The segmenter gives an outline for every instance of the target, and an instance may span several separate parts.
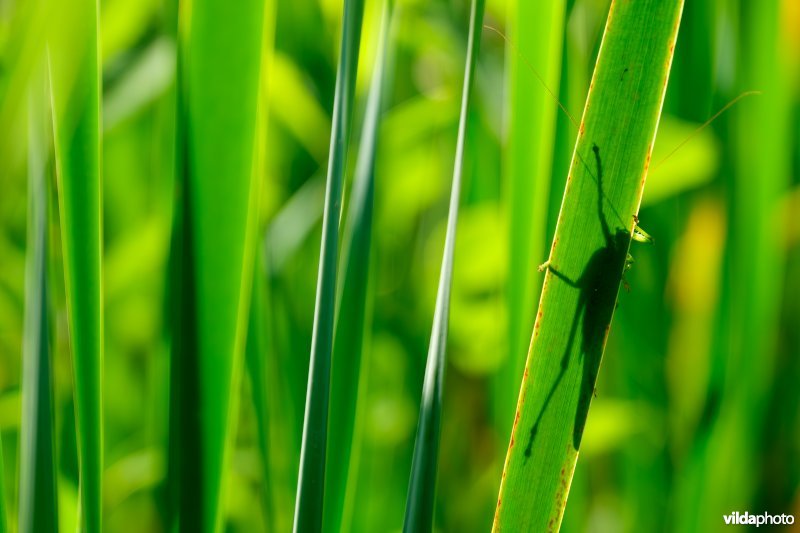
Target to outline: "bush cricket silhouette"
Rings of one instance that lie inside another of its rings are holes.
[[[628,249],[631,238],[629,230],[619,226],[613,233],[603,212],[603,172],[599,146],[593,143],[592,148],[596,164],[597,214],[604,239],[604,245],[593,253],[579,277],[573,279],[548,262],[541,266],[539,270],[548,270],[557,278],[580,291],[578,301],[568,337],[567,346],[561,358],[561,368],[547,395],[540,411],[530,430],[525,456],[530,457],[538,427],[549,403],[568,369],[579,324],[583,325],[582,331],[579,363],[583,364],[579,399],[574,421],[573,446],[578,450],[601,358],[604,341],[615,305],[621,279],[628,262]]]
[[[525,453],[526,460],[531,455],[536,434],[543,415],[568,368],[578,326],[582,322],[582,335],[580,357],[583,367],[580,394],[575,415],[573,434],[573,447],[578,450],[582,435],[607,332],[616,303],[616,298],[621,282],[629,290],[624,274],[632,265],[634,259],[627,253],[631,241],[651,243],[655,240],[639,226],[639,219],[634,213],[632,229],[625,229],[627,225],[603,192],[602,184],[603,174],[599,146],[593,142],[592,146],[597,174],[596,178],[579,151],[574,152],[590,177],[595,177],[597,188],[597,212],[604,239],[604,246],[594,252],[578,278],[573,280],[546,261],[538,270],[548,270],[557,278],[580,291],[578,302],[569,335],[566,349],[561,359],[561,368],[547,395],[540,411],[530,430],[530,434]],[[576,128],[580,129],[580,125],[548,86],[541,75],[503,32],[489,25],[483,27],[499,35],[519,56],[551,97]],[[657,169],[694,137],[740,100],[748,96],[761,94],[761,91],[745,91],[734,98],[696,129],[654,166],[650,170]],[[622,225],[612,232],[605,217],[603,206],[604,198]],[[621,83],[630,69],[625,68],[620,77]]]

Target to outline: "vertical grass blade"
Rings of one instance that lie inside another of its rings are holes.
[[[378,49],[369,92],[347,220],[344,235],[340,297],[338,301],[331,375],[330,433],[327,454],[333,460],[327,462],[325,498],[324,531],[349,531],[358,469],[361,426],[364,418],[363,403],[358,401],[364,391],[363,350],[365,331],[369,322],[367,308],[371,239],[373,220],[375,162],[383,96],[389,74],[386,70],[387,50],[392,7],[389,0],[384,0],[379,33]]]
[[[103,344],[102,293],[102,236],[100,154],[100,79],[98,53],[98,4],[96,0],[58,1],[50,5],[53,22],[48,44],[54,129],[54,148],[58,186],[68,319],[73,367],[80,482],[81,530],[98,533],[102,526],[102,480],[103,458],[101,381]]]
[[[481,0],[471,0],[469,34],[453,175],[445,242],[424,379],[421,404],[408,491],[403,529],[405,533],[432,531],[441,418],[443,385],[447,342],[447,336],[455,241],[463,167],[467,122],[472,90],[472,86],[479,49],[485,1]]]
[[[320,531],[322,524],[325,480],[329,401],[339,239],[339,227],[343,182],[353,102],[364,6],[363,0],[345,0],[340,53],[337,73],[324,210],[315,308],[298,481],[294,521],[294,531],[302,533]]]
[[[29,101],[28,178],[28,246],[26,272],[26,289],[25,332],[22,367],[22,416],[20,441],[19,496],[18,529],[23,532],[34,531],[55,531],[58,522],[53,421],[52,374],[49,334],[48,303],[46,272],[47,199],[46,186],[49,169],[48,163],[52,128],[48,113],[49,103],[42,64],[38,77],[33,83]]]
[[[254,179],[263,23],[263,1],[255,0],[232,3],[197,0],[183,13],[189,17],[182,24],[178,109],[178,173],[183,188],[176,211],[173,298],[179,307],[173,332],[173,417],[171,439],[173,470],[180,479],[177,496],[181,531],[218,531],[222,525],[221,501],[224,495],[224,467],[238,407],[237,402],[245,342],[255,240],[259,180]]]
[[[546,249],[548,210],[558,104],[554,95],[558,93],[564,23],[566,6],[564,1],[532,2],[528,0],[517,0],[511,9],[509,21],[510,36],[514,45],[507,48],[506,56],[509,66],[508,139],[506,165],[507,186],[506,200],[509,229],[508,311],[509,327],[509,355],[498,382],[498,419],[503,429],[502,438],[507,439],[511,429],[511,422],[507,414],[515,406],[531,335],[540,285],[535,271],[530,265],[542,262]],[[540,72],[543,80],[536,79]]]
[[[652,146],[661,110],[683,4],[682,0],[648,0],[637,2],[617,2],[612,4],[587,100],[552,247],[501,484],[494,522],[494,531],[542,531],[559,529],[600,362],[613,312],[647,172]]]

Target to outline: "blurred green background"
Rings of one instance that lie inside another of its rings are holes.
[[[758,0],[691,0],[685,6],[665,106],[639,220],[656,245],[633,245],[635,265],[625,276],[631,290],[621,292],[564,519],[563,531],[710,531],[722,529],[722,512],[800,513],[800,104],[800,1],[777,0],[772,21],[750,14]],[[158,0],[102,0],[101,17],[106,351],[104,365],[106,531],[164,531],[169,352],[165,336],[165,305],[174,180],[176,3]],[[395,5],[390,85],[379,137],[370,296],[371,322],[365,344],[367,380],[353,531],[399,531],[402,523],[421,388],[443,242],[466,45],[468,3],[458,0],[401,0]],[[275,42],[267,73],[269,121],[261,200],[262,262],[268,403],[269,479],[264,478],[249,380],[245,378],[226,510],[230,531],[291,530],[315,293],[326,164],[342,7],[338,0],[272,0]],[[437,528],[451,533],[489,530],[514,410],[509,405],[522,377],[510,374],[509,294],[517,290],[509,278],[507,147],[509,61],[522,51],[484,30],[468,133],[465,178],[457,239],[437,499]],[[26,239],[25,123],[0,123],[9,142],[0,158],[0,420],[5,460],[5,494],[10,510],[16,503]],[[55,225],[51,233],[56,432],[62,509],[74,509],[77,489],[77,456],[63,286]],[[609,6],[605,0],[567,1],[558,96],[572,115],[580,116]],[[576,132],[568,118],[558,111],[545,240],[552,235]],[[357,139],[376,47],[380,2],[366,2],[353,139]],[[0,1],[0,87],[14,78],[2,65],[15,44],[15,0]],[[514,37],[525,25],[510,31],[505,0],[488,0],[485,23]],[[764,92],[743,99],[698,134],[697,127],[746,89]],[[778,43],[778,62],[764,65],[753,59],[769,43]],[[520,75],[531,75],[531,90],[547,92],[523,63]],[[529,265],[531,271],[547,259],[544,253]]]

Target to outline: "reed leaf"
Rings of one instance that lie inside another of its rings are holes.
[[[342,185],[345,168],[353,103],[364,6],[363,0],[345,0],[340,53],[337,72],[327,177],[315,308],[298,481],[295,506],[294,531],[302,533],[320,531],[322,526],[328,432],[329,404],[339,240],[339,226],[342,196]]]
[[[612,3],[582,120],[549,259],[543,289],[505,465],[493,527],[495,531],[534,531],[559,530],[601,359],[614,310],[643,189],[652,148],[663,101],[683,4],[682,0]]]
[[[178,81],[178,142],[177,157],[179,192],[173,241],[173,300],[176,306],[173,340],[171,451],[171,471],[179,480],[171,495],[177,504],[181,531],[219,531],[223,523],[224,469],[237,416],[239,383],[244,353],[255,244],[260,180],[255,179],[257,125],[262,57],[264,3],[259,0],[231,3],[197,0],[184,13],[188,18],[182,21]]]
[[[80,481],[80,528],[91,533],[101,531],[103,451],[102,398],[101,382],[103,349],[102,284],[102,221],[100,155],[100,76],[98,60],[98,4],[96,0],[59,1],[52,4],[50,14],[53,18],[48,45],[54,130],[54,145],[69,331],[72,360]]]
[[[421,403],[405,512],[403,531],[407,533],[432,531],[441,420],[443,386],[446,356],[450,298],[458,211],[464,162],[465,141],[473,81],[479,49],[485,0],[471,0],[469,33],[454,166],[445,242],[436,300],[434,317],[425,370]]]
[[[364,340],[370,319],[368,309],[369,268],[374,206],[375,165],[383,97],[390,74],[386,68],[392,6],[389,0],[384,0],[378,39],[378,49],[369,92],[348,213],[346,226],[344,230],[340,294],[338,300],[331,375],[330,434],[326,456],[334,460],[327,462],[324,525],[325,531],[350,531],[353,511],[363,420],[365,415],[363,398],[365,390]]]
[[[56,495],[56,480],[52,389],[53,385],[49,328],[47,279],[46,275],[47,249],[47,185],[51,170],[49,155],[52,143],[52,123],[49,116],[49,102],[43,60],[38,76],[32,81],[29,102],[28,169],[28,246],[26,272],[26,308],[22,371],[22,416],[20,445],[18,530],[23,531],[57,531],[58,509]]]

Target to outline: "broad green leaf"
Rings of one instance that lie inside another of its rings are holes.
[[[405,533],[432,531],[436,486],[442,404],[451,290],[457,221],[464,162],[465,141],[474,75],[479,50],[485,1],[481,0],[472,0],[471,4],[466,64],[462,92],[460,114],[446,235],[424,378],[421,403],[413,456],[403,529]]]
[[[682,0],[648,0],[612,3],[579,132],[546,273],[500,489],[494,524],[494,531],[536,531],[559,529],[600,363],[617,298],[636,215],[638,211],[663,100],[683,4]]]
[[[330,385],[333,342],[339,241],[339,227],[342,196],[342,187],[348,147],[364,6],[363,0],[344,0],[343,25],[335,95],[322,226],[322,235],[309,369],[297,491],[295,504],[294,531],[302,533],[320,531],[322,526],[328,430]]]
[[[98,5],[96,0],[61,1],[49,5],[52,21],[48,45],[54,130],[54,144],[69,330],[73,369],[80,482],[81,530],[98,533],[101,529],[103,452],[102,399],[101,383],[103,348],[102,287],[102,219],[100,161],[100,75],[98,61]]]
[[[263,1],[255,0],[233,3],[197,0],[183,14],[178,77],[178,178],[180,186],[173,246],[173,300],[176,306],[173,334],[173,399],[170,447],[171,476],[179,478],[171,496],[176,499],[181,531],[220,531],[222,523],[221,503],[225,494],[224,473],[238,406],[239,386],[247,326],[260,180],[255,179],[257,124],[262,57]]]

